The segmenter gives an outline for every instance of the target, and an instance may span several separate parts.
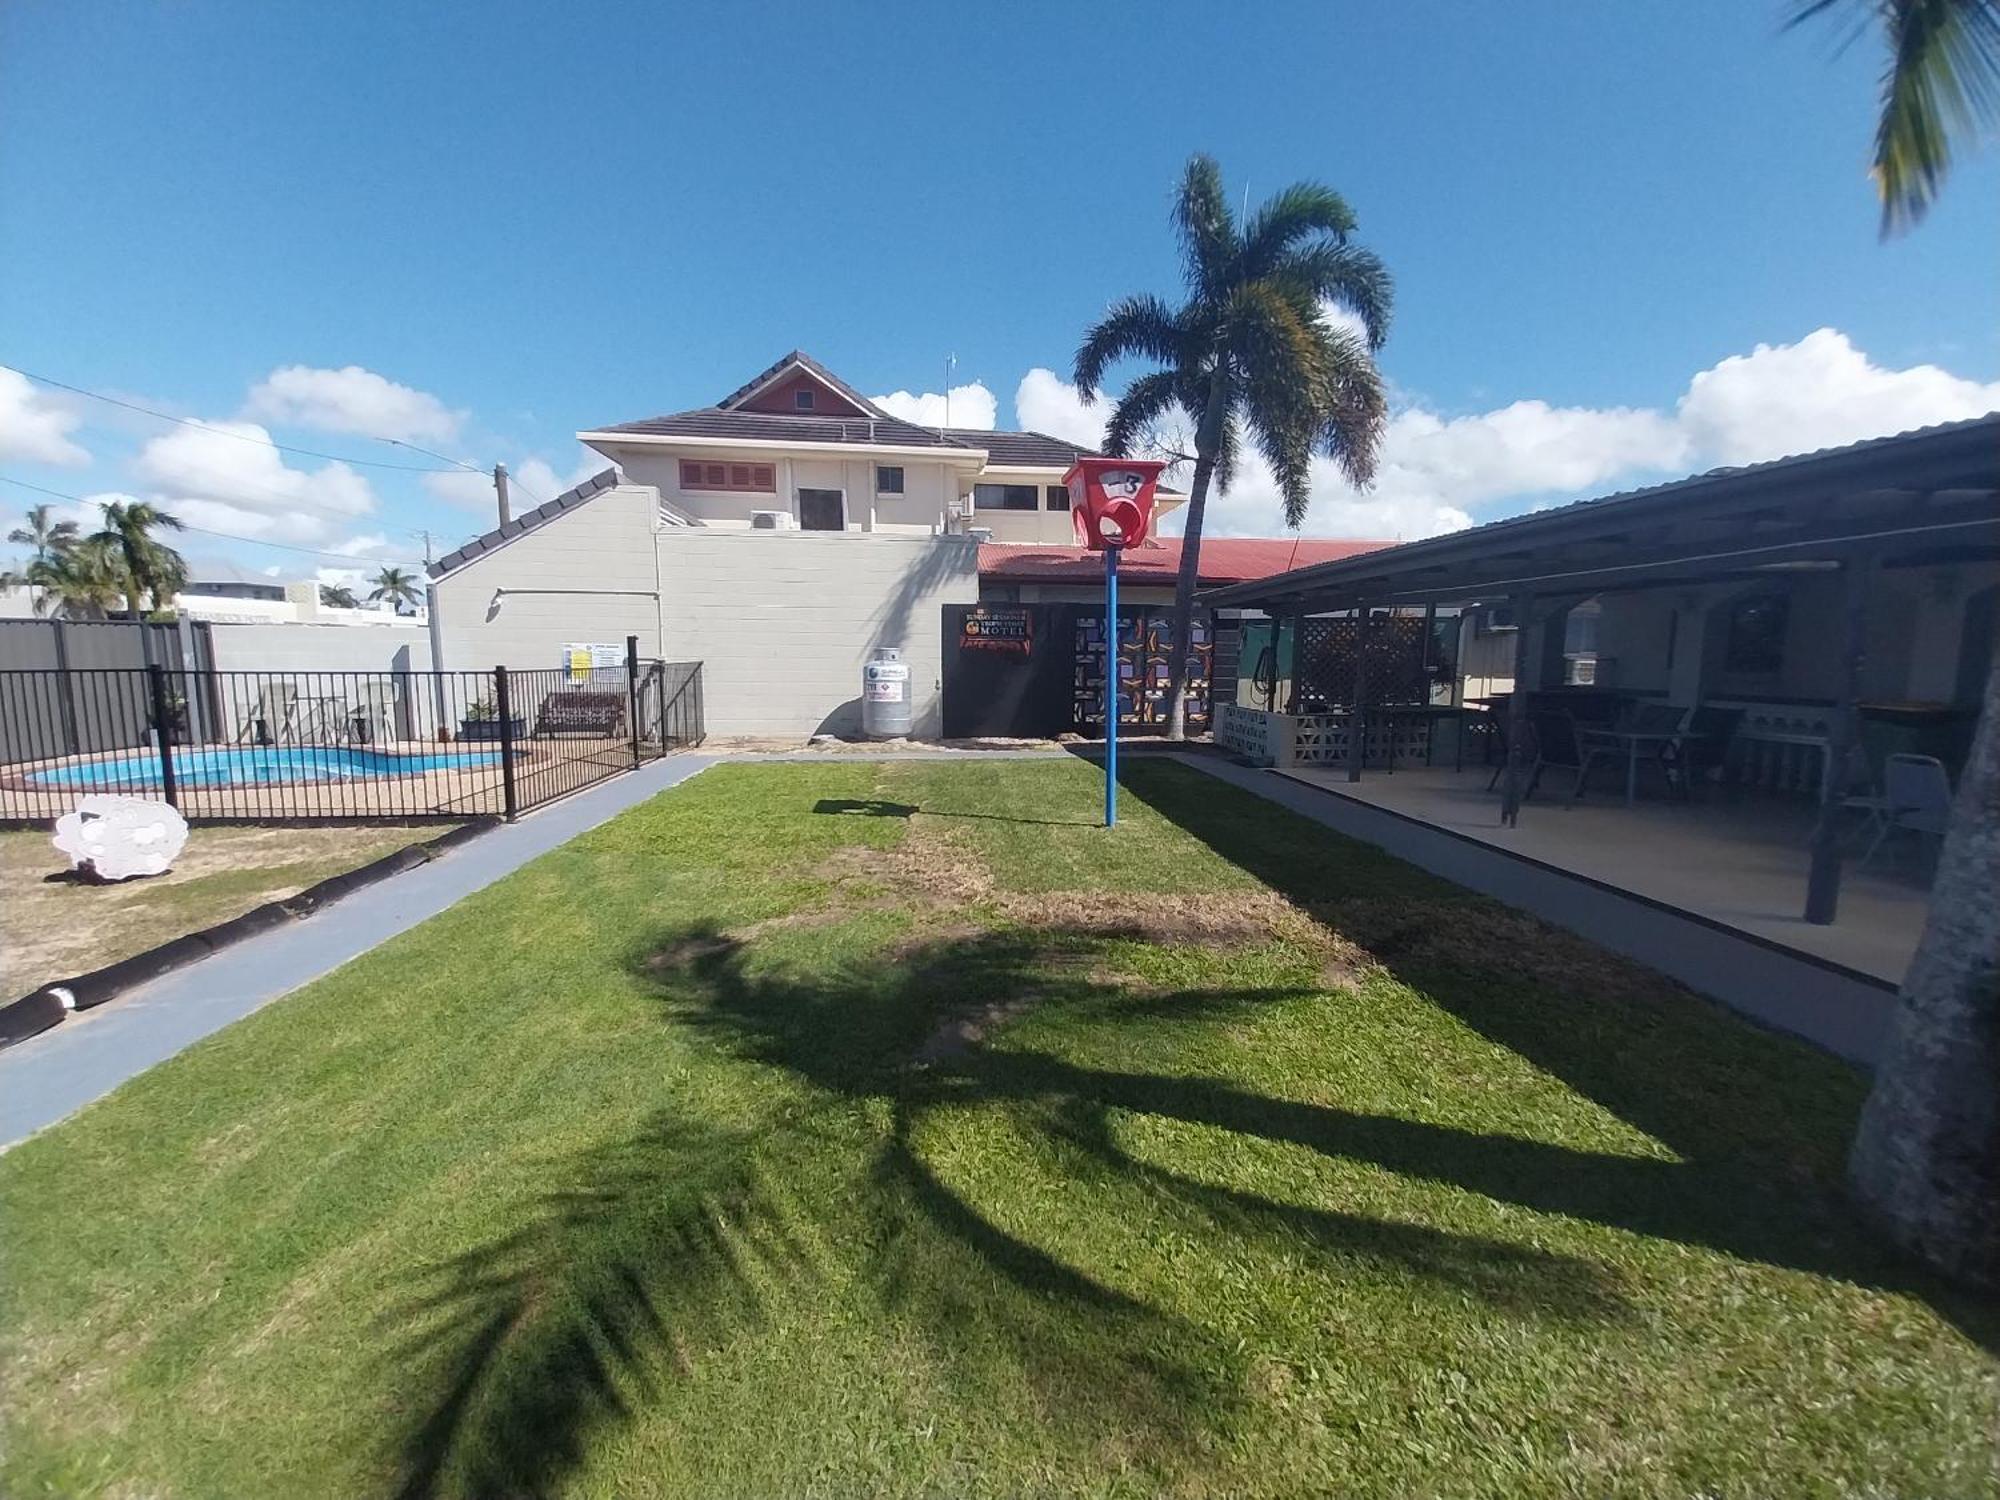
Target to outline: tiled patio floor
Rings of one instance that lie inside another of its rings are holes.
[[[1900,981],[1920,936],[1927,896],[1920,853],[1909,836],[1900,836],[1864,871],[1851,858],[1844,871],[1837,922],[1817,927],[1802,920],[1813,809],[1800,801],[1714,792],[1688,803],[1645,797],[1628,807],[1617,790],[1591,791],[1581,803],[1567,805],[1567,782],[1559,782],[1525,805],[1516,828],[1501,827],[1499,793],[1485,791],[1490,771],[1469,766],[1460,773],[1448,769],[1370,770],[1354,784],[1340,768],[1289,770],[1287,776],[1698,916],[1895,984]]]

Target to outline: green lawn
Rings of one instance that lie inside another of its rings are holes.
[[[325,980],[222,1033],[0,1159],[0,1385],[5,1495],[216,1497],[802,1495],[1991,1496],[2000,1387],[1996,1308],[1950,1299],[1850,1228],[1838,1178],[1863,1083],[1843,1064],[1736,1022],[1664,981],[1177,765],[1135,762],[1119,830],[1093,828],[1099,782],[1080,762],[724,766],[568,845]]]

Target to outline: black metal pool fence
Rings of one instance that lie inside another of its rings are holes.
[[[192,822],[283,823],[450,820],[493,814],[510,818],[703,739],[702,664],[641,659],[629,645],[625,664],[548,670],[297,672],[220,671],[180,666],[0,670],[0,826],[44,825],[72,809],[83,793],[111,792],[164,798]]]

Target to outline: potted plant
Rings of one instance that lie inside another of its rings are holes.
[[[185,695],[170,688],[165,697],[166,717],[166,729],[176,743],[186,743],[189,738],[189,727],[188,702]],[[148,721],[157,739],[161,726],[156,715],[149,715]]]
[[[496,704],[489,698],[482,697],[474,700],[468,705],[461,719],[458,737],[461,741],[498,741],[503,738],[502,725]],[[508,725],[509,737],[518,740],[527,738],[525,719],[519,715],[510,715]]]

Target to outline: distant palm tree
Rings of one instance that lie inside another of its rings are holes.
[[[165,608],[188,581],[187,567],[179,552],[153,535],[156,530],[180,530],[184,525],[178,518],[146,501],[108,502],[103,507],[104,525],[91,539],[117,549],[122,559],[124,575],[131,587],[126,602],[131,618],[138,621],[148,600],[154,610]]]
[[[25,570],[8,569],[0,572],[0,589],[23,587],[35,588],[34,575],[38,569],[45,569],[78,540],[78,525],[72,520],[53,520],[52,507],[46,504],[30,507],[24,516],[25,523],[10,530],[7,536],[8,543],[30,547],[33,552]],[[33,600],[38,614],[43,606],[43,597],[37,594]]]
[[[71,520],[53,520],[53,507],[42,503],[29,508],[25,514],[25,524],[11,529],[7,537],[8,543],[31,547],[32,553],[31,562],[46,562],[80,540],[78,524]]]
[[[388,601],[399,611],[406,605],[413,609],[419,604],[421,596],[417,582],[413,575],[398,567],[384,566],[372,582],[374,586],[368,596],[370,602]]]
[[[122,551],[99,534],[75,541],[46,558],[28,564],[23,580],[38,590],[34,605],[37,615],[54,608],[66,614],[86,618],[105,618],[136,592],[125,569]]]
[[[319,588],[319,600],[321,605],[326,607],[352,609],[359,607],[358,602],[351,588],[343,585],[331,585],[321,584]]]
[[[1211,482],[1229,488],[1245,431],[1274,471],[1290,526],[1301,524],[1309,498],[1311,457],[1325,453],[1358,485],[1371,481],[1386,415],[1386,396],[1372,357],[1386,335],[1392,297],[1391,277],[1376,256],[1349,243],[1356,221],[1345,201],[1331,189],[1309,181],[1285,188],[1238,227],[1226,199],[1218,165],[1204,154],[1187,163],[1172,215],[1182,246],[1187,300],[1177,309],[1148,294],[1125,298],[1085,334],[1075,359],[1074,380],[1084,398],[1094,399],[1110,364],[1127,355],[1148,358],[1161,367],[1134,380],[1118,402],[1107,427],[1106,448],[1124,456],[1157,424],[1182,410],[1195,425],[1192,478],[1174,603],[1173,640],[1189,641],[1206,503]],[[1168,735],[1183,738],[1188,652],[1177,649],[1169,667]],[[1335,325],[1326,314],[1331,307],[1352,313],[1362,326],[1359,334]]]
[[[1968,142],[2000,120],[2000,0],[1793,0],[1790,26],[1835,10],[1854,14],[1857,32],[1879,21],[1887,42],[1891,59],[1884,75],[1872,171],[1882,203],[1882,231],[1885,236],[1916,224],[1936,197],[1950,166],[1954,144]]]

